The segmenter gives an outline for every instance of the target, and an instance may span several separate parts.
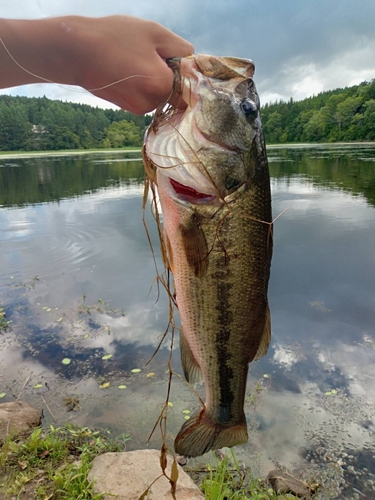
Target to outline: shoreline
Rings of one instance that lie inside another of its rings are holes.
[[[70,156],[90,154],[127,153],[137,153],[142,151],[142,147],[126,149],[95,149],[81,150],[83,149],[71,150],[43,151],[7,152],[2,153],[0,150],[0,159],[13,159],[24,158],[43,157]],[[371,147],[375,146],[375,142],[361,142],[355,141],[353,142],[339,142],[317,143],[286,143],[268,144],[266,145],[267,149],[296,148],[311,148],[343,146],[353,147],[357,146],[362,147]]]
[[[136,153],[141,152],[141,147],[137,148],[127,149],[106,149],[84,150],[75,150],[43,151],[17,152],[11,153],[13,152],[0,152],[0,159],[9,159],[30,158],[45,157],[68,156],[83,155],[87,154],[118,153]]]

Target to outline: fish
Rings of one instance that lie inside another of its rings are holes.
[[[173,275],[175,297],[181,321],[180,340],[181,363],[186,380],[192,385],[204,382],[206,401],[183,425],[174,440],[175,452],[186,457],[200,456],[209,451],[245,443],[248,439],[247,425],[244,407],[249,362],[266,355],[271,337],[271,323],[267,294],[272,253],[272,217],[270,183],[265,143],[260,116],[260,104],[253,77],[255,67],[252,60],[199,54],[167,61],[175,75],[174,100],[178,96],[180,105],[162,106],[156,110],[153,121],[146,133],[143,149],[145,168],[149,181],[156,191],[160,202],[163,222],[162,251],[167,266]]]

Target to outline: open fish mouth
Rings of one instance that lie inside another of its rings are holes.
[[[214,144],[205,139],[194,123],[193,109],[189,104],[184,111],[178,111],[159,125],[157,134],[149,133],[147,140],[147,155],[157,168],[157,183],[160,188],[164,188],[175,201],[200,205],[205,204],[221,204],[219,191],[207,174],[201,160],[191,145],[192,141],[198,141],[202,146],[204,142],[207,148],[212,148]],[[193,139],[191,135],[192,129],[194,134]]]

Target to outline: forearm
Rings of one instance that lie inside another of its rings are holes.
[[[76,28],[79,18],[74,16],[52,18],[37,20],[16,20],[0,19],[0,37],[4,45],[0,44],[0,88],[9,87],[32,83],[42,83],[46,81],[69,84],[80,85],[80,77],[77,63],[80,47],[78,41]]]
[[[67,16],[37,20],[10,20],[0,19],[0,37],[4,45],[0,44],[0,88],[4,88],[33,83],[51,82],[81,86],[95,95],[134,113],[141,114],[151,111],[170,97],[172,91],[173,73],[164,60],[169,58],[189,55],[195,50],[191,44],[157,23],[128,16],[111,16],[99,18],[93,18],[78,16]]]

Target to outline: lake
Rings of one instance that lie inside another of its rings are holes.
[[[147,366],[168,324],[168,303],[165,291],[157,289],[155,265],[142,221],[143,169],[139,151],[80,155],[0,158],[0,307],[4,308],[9,327],[0,333],[0,402],[12,401],[18,396],[45,411],[44,425],[68,423],[109,429],[113,434],[130,434],[129,449],[144,448],[167,394],[170,336]],[[250,365],[246,406],[250,442],[235,449],[238,458],[251,466],[253,474],[265,475],[278,464],[297,474],[303,471],[306,479],[314,478],[325,486],[319,498],[374,498],[375,487],[375,144],[343,145],[268,147],[273,198],[274,247],[269,294],[272,323],[272,343],[266,356]],[[187,415],[199,406],[197,398],[177,376],[173,378],[168,417],[168,443],[172,441]],[[157,265],[161,268],[156,228],[148,209],[146,217]],[[181,374],[178,348],[174,348],[173,370]],[[154,447],[162,446],[158,427],[149,444]],[[212,460],[212,453],[194,462]]]

